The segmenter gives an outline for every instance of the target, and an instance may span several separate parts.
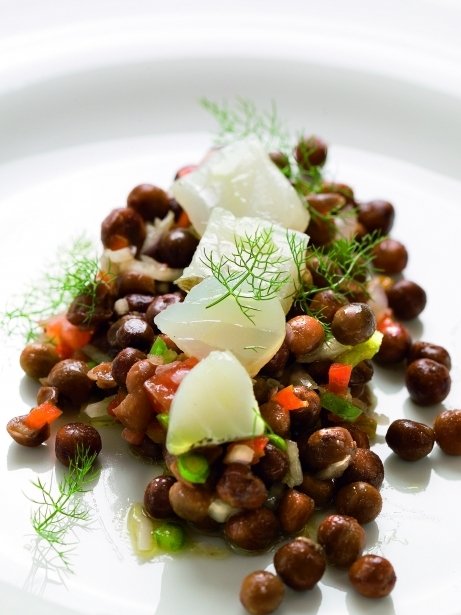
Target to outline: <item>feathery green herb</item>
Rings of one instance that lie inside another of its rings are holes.
[[[237,98],[234,103],[224,103],[220,104],[205,98],[200,101],[202,106],[213,116],[219,126],[215,140],[216,144],[221,146],[226,145],[249,136],[256,136],[265,147],[269,153],[282,155],[277,163],[282,173],[289,179],[296,190],[303,198],[308,194],[320,192],[324,184],[323,170],[321,166],[308,164],[311,153],[301,131],[295,138],[291,135],[285,124],[280,118],[274,101],[268,111],[262,111],[258,109],[254,102],[244,98]],[[343,211],[336,211],[323,215],[326,220],[333,220],[334,216],[343,216]],[[298,157],[301,152],[302,165],[299,165],[295,155],[295,149],[298,149]],[[314,217],[318,213],[305,201],[307,208]]]
[[[208,254],[205,250],[202,262],[209,268],[211,273],[223,286],[226,290],[221,296],[206,307],[210,308],[229,297],[233,298],[244,315],[254,324],[254,314],[257,310],[256,306],[248,304],[246,300],[251,299],[262,301],[274,298],[290,278],[282,266],[287,263],[288,259],[280,254],[279,248],[274,244],[272,227],[258,228],[254,233],[234,238],[235,250],[230,256],[224,255],[217,259],[212,251]]]
[[[331,290],[339,297],[350,299],[357,293],[368,295],[367,284],[374,270],[372,261],[374,247],[384,239],[379,233],[371,233],[361,239],[340,237],[330,244],[322,247],[310,246],[307,253],[307,259],[302,257],[297,249],[295,238],[289,241],[290,247],[298,273],[298,280],[295,295],[295,302],[300,305],[305,313],[315,316],[321,320],[321,314],[313,313],[309,307],[310,301],[315,294],[324,290]],[[325,280],[325,284],[320,286],[311,282],[306,284],[303,274],[306,262],[315,269],[317,276]]]
[[[0,327],[9,335],[16,333],[21,335],[28,342],[38,337],[41,332],[40,322],[66,309],[73,299],[82,294],[86,294],[90,299],[86,307],[89,319],[95,307],[97,289],[100,283],[97,279],[97,274],[99,270],[99,263],[97,258],[92,256],[95,251],[93,243],[81,235],[69,248],[65,247],[58,251],[58,258],[56,262],[50,265],[45,275],[35,281],[20,300],[19,305],[0,314]]]
[[[200,102],[204,108],[214,117],[218,124],[218,133],[215,140],[217,145],[226,145],[240,139],[250,136],[256,136],[268,150],[276,150],[288,155],[291,151],[290,136],[288,131],[279,117],[275,103],[273,102],[269,111],[260,111],[252,101],[244,98],[237,98],[235,104],[219,104],[203,97]]]
[[[88,489],[91,483],[97,478],[99,471],[94,469],[93,465],[97,454],[90,454],[87,449],[79,448],[75,459],[71,461],[68,469],[57,486],[56,493],[53,493],[53,485],[44,483],[39,477],[32,483],[39,493],[38,499],[29,498],[37,507],[31,518],[32,525],[37,535],[48,543],[57,555],[67,564],[66,556],[71,545],[67,542],[67,535],[74,526],[90,520],[90,510],[81,497]]]

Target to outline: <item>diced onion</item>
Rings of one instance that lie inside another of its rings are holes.
[[[332,337],[326,341],[317,349],[307,354],[303,355],[297,357],[297,361],[301,363],[309,363],[322,360],[332,360],[340,354],[351,348],[351,346],[347,346],[342,344]]]
[[[174,269],[163,263],[161,263],[146,255],[141,255],[140,260],[134,259],[123,263],[120,268],[122,272],[132,272],[144,274],[158,281],[168,282],[176,280],[182,273],[183,269]]]
[[[127,299],[123,298],[122,298],[115,300],[114,307],[114,311],[115,311],[117,315],[122,316],[126,314],[130,311],[129,305]]]
[[[368,303],[374,314],[378,322],[386,313],[388,309],[388,302],[386,293],[384,289],[377,279],[373,278],[368,285],[368,292],[370,296]]]
[[[89,418],[93,419],[108,416],[108,407],[111,402],[115,397],[114,395],[105,398],[97,402],[89,404],[86,407],[83,411]]]
[[[337,462],[331,464],[316,474],[317,479],[326,480],[340,477],[348,467],[352,459],[351,455],[346,455],[343,459]]]
[[[146,238],[142,247],[142,252],[148,251],[154,247],[164,233],[170,229],[174,222],[174,214],[173,210],[169,210],[166,216],[162,219],[158,218],[155,219],[153,224],[147,223],[146,226]]]
[[[137,549],[140,551],[150,551],[153,546],[153,532],[154,526],[152,521],[142,512],[133,513],[133,520],[135,524],[135,536]]]
[[[208,509],[208,515],[214,520],[219,523],[223,523],[231,516],[236,513],[240,509],[236,509],[220,499],[218,498],[212,501]]]
[[[302,483],[303,477],[302,469],[299,457],[299,453],[297,444],[293,441],[287,439],[287,451],[289,466],[288,474],[284,477],[283,481],[288,487],[292,488]]]
[[[227,464],[235,463],[250,464],[252,463],[254,456],[254,452],[252,448],[246,445],[242,444],[237,444],[230,447],[223,461]]]

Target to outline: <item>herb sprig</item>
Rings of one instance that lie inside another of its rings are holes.
[[[88,295],[89,302],[85,305],[89,319],[95,307],[98,287],[100,283],[97,278],[99,267],[98,259],[93,256],[95,250],[92,242],[82,235],[69,247],[63,247],[58,250],[58,257],[55,263],[49,266],[45,275],[34,281],[21,299],[19,305],[0,314],[0,327],[9,335],[16,333],[22,336],[28,342],[37,338],[41,332],[40,323],[52,316],[66,309],[73,299],[82,294]]]
[[[215,139],[216,145],[225,145],[249,136],[256,136],[268,150],[274,149],[288,155],[291,150],[291,141],[289,132],[279,116],[274,101],[268,111],[260,111],[252,101],[244,98],[237,98],[233,106],[227,103],[219,104],[206,98],[201,98],[201,104],[214,118],[218,124],[218,132]]]
[[[378,233],[371,233],[361,239],[341,237],[326,246],[310,246],[307,255],[307,265],[311,263],[314,267],[318,277],[326,282],[322,285],[307,282],[303,274],[306,261],[297,250],[295,242],[291,241],[290,247],[298,273],[298,280],[295,295],[295,302],[307,313],[321,319],[322,315],[317,313],[313,313],[309,306],[310,301],[316,293],[326,290],[332,290],[339,298],[343,297],[349,299],[358,293],[368,296],[367,285],[374,270],[372,261],[374,247],[383,240],[383,236]]]
[[[33,513],[31,519],[32,526],[38,536],[47,542],[53,550],[67,566],[67,554],[72,545],[68,543],[67,538],[69,531],[77,524],[90,521],[90,510],[83,500],[82,496],[99,474],[99,470],[93,468],[96,455],[89,453],[87,449],[79,447],[75,458],[71,462],[68,469],[57,486],[56,493],[54,493],[52,483],[47,484],[39,477],[32,483],[39,493],[37,498],[29,498],[37,507]]]
[[[220,104],[203,97],[200,101],[203,108],[211,114],[216,121],[218,126],[215,142],[218,146],[226,145],[249,136],[256,136],[265,147],[269,154],[279,154],[277,164],[282,172],[291,182],[296,191],[303,197],[309,194],[320,192],[324,184],[323,166],[319,165],[309,164],[310,157],[313,151],[304,137],[302,130],[293,138],[284,121],[280,118],[276,105],[272,102],[269,111],[259,110],[255,103],[245,98],[237,98],[233,104],[227,102]],[[324,215],[329,220],[333,220],[334,216],[344,216],[342,211],[335,211]],[[313,217],[317,213],[306,200],[306,206]],[[294,153],[298,150],[298,158]],[[300,158],[303,164],[298,164]]]
[[[248,303],[248,298],[262,301],[274,298],[291,277],[284,271],[284,266],[289,259],[280,254],[279,249],[273,241],[273,227],[258,228],[254,233],[234,237],[235,251],[230,255],[222,255],[218,259],[212,251],[203,253],[202,263],[209,268],[211,273],[224,288],[225,292],[206,307],[211,308],[229,297],[233,298],[244,315],[251,323],[255,325],[255,313],[259,309]]]

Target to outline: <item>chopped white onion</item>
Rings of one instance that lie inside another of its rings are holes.
[[[123,298],[122,298],[115,300],[114,307],[114,311],[115,311],[117,315],[122,316],[126,314],[130,311],[129,305],[127,299]]]
[[[86,407],[83,411],[88,417],[92,419],[107,416],[107,410],[110,403],[115,397],[115,395],[107,397],[99,401],[89,404]]]
[[[373,278],[368,285],[368,290],[370,297],[368,303],[378,321],[384,316],[388,308],[388,301],[386,293],[384,289],[377,278]]]
[[[166,216],[162,219],[156,218],[153,223],[146,223],[146,238],[143,244],[141,252],[147,251],[153,248],[157,243],[163,234],[170,229],[174,222],[174,212],[171,210],[169,210]]]
[[[120,266],[120,270],[123,272],[133,272],[143,274],[159,281],[173,281],[180,277],[183,270],[170,267],[164,263],[161,263],[146,255],[141,255],[140,260],[133,258],[129,261],[123,262]]]
[[[254,452],[252,448],[246,445],[242,444],[236,444],[229,449],[223,461],[227,464],[236,463],[247,464],[251,464],[253,460],[254,456]]]
[[[346,455],[343,459],[337,462],[331,464],[316,474],[316,478],[323,480],[331,479],[340,477],[348,467],[351,461],[352,457],[351,455]]]
[[[287,452],[289,465],[289,469],[287,474],[282,481],[291,488],[302,483],[303,479],[303,475],[302,470],[297,443],[291,440],[287,440]]]
[[[208,515],[214,520],[219,523],[223,523],[231,516],[236,513],[240,509],[235,508],[218,498],[212,501],[208,509]]]
[[[130,247],[125,247],[120,249],[116,250],[105,249],[103,253],[102,258],[109,262],[117,265],[131,260],[134,258],[134,249]],[[104,270],[110,271],[110,267],[104,267]]]
[[[307,354],[303,355],[297,357],[297,361],[301,363],[309,363],[322,360],[332,360],[340,354],[351,348],[351,346],[344,345],[339,342],[333,337],[332,337],[326,341],[317,349]]]
[[[136,535],[136,543],[138,551],[150,551],[153,546],[153,531],[154,527],[152,521],[148,517],[143,514],[136,517],[137,530]]]

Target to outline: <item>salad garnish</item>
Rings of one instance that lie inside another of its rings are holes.
[[[212,274],[225,288],[226,292],[208,305],[207,307],[212,307],[229,297],[233,298],[246,318],[254,324],[254,312],[257,308],[253,305],[246,304],[244,299],[249,297],[261,301],[268,300],[277,296],[280,290],[288,281],[290,276],[283,271],[281,266],[289,260],[282,256],[279,249],[273,241],[273,229],[269,228],[257,228],[253,234],[246,233],[243,237],[235,237],[235,252],[230,255],[223,254],[218,259],[212,251],[208,252],[204,250],[202,261],[210,270]]]
[[[37,489],[38,494],[29,498],[37,507],[32,514],[31,521],[34,530],[38,537],[46,541],[63,562],[66,568],[70,568],[68,557],[72,544],[68,542],[68,533],[77,525],[83,522],[87,523],[91,517],[90,509],[82,497],[99,475],[99,470],[94,468],[94,463],[97,455],[89,453],[86,448],[78,448],[77,453],[54,491],[51,481],[48,485],[38,476],[31,484]]]
[[[87,298],[85,309],[89,320],[95,308],[98,289],[101,282],[96,278],[99,271],[99,260],[95,255],[96,249],[91,240],[83,235],[77,238],[70,246],[63,246],[58,250],[56,261],[48,266],[44,276],[36,280],[30,285],[22,298],[19,307],[15,307],[0,314],[0,327],[9,335],[17,333],[28,342],[37,339],[43,331],[41,324],[47,319],[67,309],[70,303],[77,297],[84,294]]]
[[[253,101],[238,96],[234,104],[224,103],[218,103],[206,98],[200,100],[202,107],[210,113],[218,123],[218,131],[214,138],[216,146],[222,146],[250,136],[255,136],[268,150],[275,149],[289,156],[291,141],[289,132],[279,116],[275,102],[272,101],[270,110],[261,112]]]

